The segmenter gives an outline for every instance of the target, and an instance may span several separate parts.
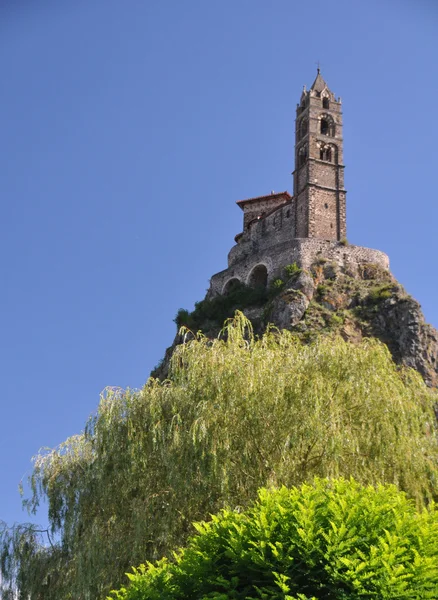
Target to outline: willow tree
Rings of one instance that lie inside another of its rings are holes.
[[[317,477],[353,477],[362,484],[394,483],[421,507],[437,496],[438,452],[433,405],[437,398],[414,371],[397,368],[385,346],[373,339],[354,346],[336,337],[326,337],[304,346],[290,332],[270,330],[260,339],[254,339],[249,322],[240,314],[227,324],[222,338],[211,341],[200,335],[177,348],[172,359],[168,381],[149,380],[141,392],[112,391],[102,396],[97,412],[88,422],[83,433],[36,457],[27,506],[32,513],[43,499],[48,502],[52,547],[32,542],[26,553],[20,553],[21,535],[3,535],[2,574],[3,585],[15,577],[24,599],[97,599],[122,582],[129,566],[160,558],[182,544],[192,531],[192,524],[225,507],[246,507],[261,486],[293,486]]]

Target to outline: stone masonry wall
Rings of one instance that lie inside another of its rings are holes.
[[[284,196],[274,200],[270,198],[266,200],[251,202],[244,206],[243,210],[244,212],[244,221],[243,225],[244,231],[247,227],[249,222],[261,215],[262,213],[266,213],[270,212],[278,206],[282,205],[285,201]]]
[[[389,270],[389,257],[381,251],[357,246],[345,245],[339,242],[307,238],[296,238],[266,246],[262,244],[252,244],[251,251],[248,244],[248,252],[240,254],[238,259],[231,262],[229,268],[214,275],[211,279],[207,298],[222,294],[228,282],[232,279],[236,279],[243,283],[248,284],[253,269],[259,265],[265,265],[268,275],[268,284],[275,279],[283,276],[283,267],[294,262],[303,269],[309,269],[312,264],[322,259],[336,263],[352,275],[357,273],[358,265],[369,263],[375,264],[384,269]]]

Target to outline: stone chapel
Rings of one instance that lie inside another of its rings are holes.
[[[346,240],[346,192],[344,184],[342,104],[325,82],[318,67],[317,75],[309,91],[304,88],[296,110],[295,131],[295,169],[293,173],[293,197],[287,191],[241,200],[236,203],[243,212],[243,231],[235,237],[236,245],[231,248],[228,257],[228,268],[216,274],[211,279],[208,297],[226,294],[238,283],[254,286],[267,285],[280,275],[286,265],[294,263],[305,270],[322,257],[353,271],[361,263],[373,263],[389,270],[389,259],[383,252],[348,244]]]

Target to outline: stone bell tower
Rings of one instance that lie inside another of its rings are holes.
[[[315,238],[327,240],[340,240],[346,237],[346,192],[344,188],[344,178],[341,100],[335,98],[322,77],[318,68],[317,76],[309,91],[304,88],[296,113],[294,189],[295,209],[295,238]]]

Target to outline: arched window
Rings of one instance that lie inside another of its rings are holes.
[[[303,118],[300,123],[299,126],[299,139],[301,139],[307,134],[308,130],[308,120],[305,118]]]
[[[298,167],[302,167],[305,163],[307,159],[307,146],[302,146],[304,147],[301,147],[298,153]]]
[[[329,98],[325,97],[324,97],[322,101],[322,104],[323,108],[328,109],[329,109],[330,105],[330,103]]]
[[[251,272],[248,278],[248,285],[253,288],[260,287],[266,287],[268,275],[266,266],[262,264],[255,266]]]
[[[335,125],[333,120],[330,115],[323,115],[320,119],[320,132],[322,135],[326,135],[332,137],[336,136],[335,135]]]
[[[228,295],[241,285],[241,281],[237,278],[233,278],[229,280],[228,280],[225,285],[223,289],[223,295],[227,296]]]
[[[326,161],[328,162],[332,162],[332,158],[333,154],[332,153],[332,149],[330,145],[324,145],[320,147],[320,160]]]

